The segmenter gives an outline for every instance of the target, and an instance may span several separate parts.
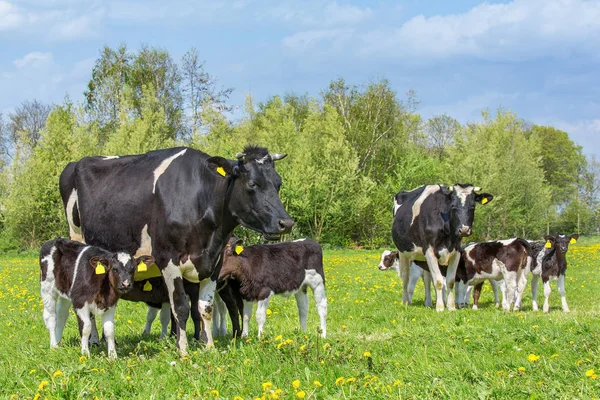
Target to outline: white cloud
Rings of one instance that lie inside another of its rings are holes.
[[[331,29],[329,30],[315,30],[299,32],[282,39],[282,44],[286,47],[293,50],[302,51],[315,47],[320,42],[326,40],[330,42],[333,42],[335,47],[339,47],[345,43],[352,35],[352,30],[344,29]]]
[[[75,39],[85,37],[89,37],[94,35],[93,28],[93,22],[91,18],[87,16],[79,16],[65,22],[65,23],[56,25],[53,30],[56,35],[60,38],[65,39]]]
[[[256,13],[258,20],[269,19],[277,23],[294,24],[299,26],[322,27],[337,27],[350,25],[359,23],[369,18],[372,14],[372,10],[368,7],[364,8],[347,4],[340,4],[336,1],[328,3],[325,7],[321,1],[284,1],[273,7],[262,10]]]
[[[27,53],[24,57],[14,60],[13,63],[16,67],[20,69],[28,67],[37,68],[45,67],[51,63],[53,58],[52,53],[48,52],[36,52]]]
[[[23,11],[7,1],[0,0],[0,31],[9,31],[20,27],[27,22],[27,15]]]
[[[371,31],[363,37],[363,55],[393,52],[397,55],[436,59],[458,56],[473,56],[486,59],[519,60],[535,58],[542,55],[569,56],[573,47],[587,51],[596,50],[600,47],[600,2],[587,0],[515,0],[506,4],[493,4],[483,3],[462,14],[427,17],[420,15],[414,17],[398,28]]]

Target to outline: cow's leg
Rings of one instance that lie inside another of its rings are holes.
[[[456,301],[458,308],[462,308],[468,305],[469,301],[468,301],[470,293],[470,287],[465,284],[461,281],[456,281],[455,283]]]
[[[213,324],[213,336],[223,336],[227,335],[227,324],[226,320],[227,314],[227,308],[226,304],[222,298],[221,299],[220,293],[215,293],[215,297],[214,301],[215,307],[215,314],[213,318],[217,321]]]
[[[551,293],[550,280],[543,282],[545,301],[544,299],[543,310],[546,313],[550,312],[549,311],[549,297]]]
[[[194,296],[190,296],[191,309],[190,310],[191,314],[191,318],[194,326],[194,339],[200,342],[203,332],[202,330],[203,326],[201,322],[202,317],[200,309],[199,299],[198,295]]]
[[[94,314],[90,314],[89,318],[91,322],[91,331],[89,341],[88,343],[92,345],[99,345],[100,341],[99,336],[99,334],[97,330],[95,316]],[[80,333],[80,335],[84,324],[82,320],[81,320],[79,316],[77,316],[78,321],[78,325]]]
[[[115,339],[114,318],[116,305],[108,309],[104,312],[102,316],[103,326],[103,334],[105,338],[107,343],[108,353],[108,358],[116,358],[117,356],[115,345]]]
[[[207,342],[207,347],[214,347],[214,343],[212,335],[212,322],[213,306],[216,287],[216,281],[209,278],[200,282],[198,306],[200,314],[202,318],[203,326],[203,330],[206,334]]]
[[[430,247],[426,250],[425,255],[430,273],[431,273],[434,284],[436,291],[436,311],[443,311],[444,309],[443,297],[442,290],[444,286],[444,278],[441,273],[439,268],[438,261],[435,255],[434,249]]]
[[[232,323],[232,336],[240,338],[242,331],[240,325],[240,317],[242,313],[244,308],[243,301],[241,297],[237,291],[232,288],[230,284],[228,284],[221,290],[220,295],[221,299],[225,302],[230,319]]]
[[[495,279],[490,279],[489,282],[492,288],[493,293],[494,297],[494,305],[497,309],[498,308],[500,304],[499,300],[498,285],[499,285],[498,281],[494,280]]]
[[[89,349],[89,340],[92,328],[92,322],[90,316],[90,312],[88,306],[82,307],[84,308],[76,309],[76,313],[79,317],[82,323],[81,340],[81,353],[89,357],[90,354]]]
[[[517,271],[505,271],[504,275],[504,279],[506,287],[506,292],[507,296],[506,303],[503,302],[503,306],[505,311],[510,311],[511,307],[515,301],[517,289]]]
[[[539,285],[539,283],[540,275],[533,274],[532,277],[531,285],[532,297],[532,310],[534,311],[538,311],[537,296]]]
[[[321,279],[313,288],[313,293],[317,309],[320,319],[321,337],[324,338],[326,337],[326,322],[328,310],[328,304],[327,299],[324,282]]]
[[[558,280],[558,290],[560,294],[561,298],[562,306],[564,312],[568,312],[570,311],[566,300],[565,281],[565,275],[563,274],[564,275],[559,275]]]
[[[411,263],[410,266],[409,281],[407,291],[407,303],[412,304],[413,297],[415,288],[418,281],[422,274],[423,270],[419,267]]]
[[[159,320],[160,318],[161,326],[161,330],[160,339],[162,339],[168,336],[169,334],[169,323],[171,320],[171,314],[170,304],[168,303],[163,303],[161,306]]]
[[[446,277],[446,284],[448,291],[447,308],[450,310],[456,310],[455,299],[455,295],[454,291],[456,271],[460,260],[460,252],[454,250],[449,257],[448,263],[448,267]]]
[[[399,255],[399,268],[398,273],[402,281],[403,287],[403,294],[402,299],[403,303],[408,304],[409,302],[408,288],[411,262],[411,260],[407,258],[401,253]]]
[[[148,305],[147,309],[146,322],[145,326],[142,332],[142,335],[149,335],[151,331],[151,329],[153,322],[158,314],[159,310],[159,309]]]
[[[57,301],[56,310],[56,319],[57,317],[56,326],[56,338],[57,344],[61,342],[64,329],[68,318],[71,305],[71,301],[62,297],[58,297]]]
[[[478,304],[481,292],[483,286],[483,282],[480,283],[474,286],[473,291],[473,309],[476,310],[478,309]]]
[[[500,290],[502,294],[502,308],[506,310],[506,309],[510,308],[509,307],[507,303],[507,295],[506,282],[505,280],[501,280],[499,286],[500,286]]]
[[[295,295],[299,316],[299,320],[302,331],[306,331],[307,327],[306,325],[308,312],[308,297],[307,292],[305,287],[299,290]],[[258,311],[257,313],[257,321],[258,319]]]
[[[527,268],[523,269],[520,269],[518,273],[516,295],[514,307],[514,311],[520,310],[522,301],[523,294],[525,290],[527,283],[528,269]]]
[[[258,326],[258,337],[260,337],[263,331],[264,325],[266,321],[266,310],[267,310],[270,299],[272,297],[273,293],[271,292],[267,298],[263,300],[258,301],[258,304],[256,314],[256,318]]]
[[[432,307],[431,288],[432,279],[431,274],[427,271],[423,271],[423,278],[425,290],[425,300],[424,305],[427,307]]]
[[[166,267],[162,272],[168,292],[171,306],[171,310],[177,323],[177,344],[181,356],[187,356],[187,347],[186,324],[190,312],[190,308],[187,297],[185,293],[183,282],[179,266],[175,265],[170,259]]]
[[[50,347],[53,348],[58,346],[58,343],[56,335],[57,321],[57,294],[55,294],[51,288],[45,290],[44,286],[49,286],[50,284],[46,282],[41,283],[42,288],[41,292],[44,309],[43,314],[44,321],[47,328],[49,332],[50,338]]]
[[[249,327],[249,323],[251,318],[253,305],[253,302],[243,300],[243,314],[242,333],[242,337],[247,337],[248,335]]]

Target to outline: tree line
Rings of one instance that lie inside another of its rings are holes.
[[[187,146],[231,158],[248,143],[266,146],[272,151],[290,155],[276,166],[283,180],[280,198],[297,223],[289,239],[309,236],[330,246],[359,246],[374,248],[390,245],[393,197],[397,192],[432,183],[471,183],[496,196],[492,204],[477,208],[473,240],[515,237],[537,238],[547,233],[597,234],[600,228],[600,164],[594,157],[586,158],[567,133],[549,126],[532,125],[506,109],[483,112],[480,121],[463,124],[445,114],[425,120],[419,114],[416,94],[413,90],[400,97],[385,79],[352,86],[340,78],[334,80],[316,96],[290,93],[257,103],[247,94],[241,118],[232,119],[229,97],[233,89],[221,86],[206,70],[197,50],[193,48],[177,62],[166,50],[145,46],[134,52],[123,45],[117,48],[104,47],[95,63],[90,80],[80,103],[67,98],[60,105],[47,105],[35,100],[26,101],[6,116],[0,115],[0,251],[36,247],[49,238],[69,235],[58,189],[58,177],[67,163],[88,155],[126,155],[179,145]]]

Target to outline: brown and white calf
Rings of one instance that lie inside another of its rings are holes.
[[[295,294],[301,327],[305,332],[308,309],[307,286],[312,288],[320,320],[321,336],[326,338],[327,299],[325,289],[322,248],[318,243],[310,239],[302,239],[291,242],[263,245],[242,246],[242,240],[234,236],[229,241],[223,252],[221,271],[219,277],[219,282],[230,281],[230,288],[235,287],[234,296],[239,295],[243,301],[243,313],[242,336],[248,336],[248,327],[254,302],[258,302],[256,317],[258,325],[258,335],[262,335],[269,301],[274,294],[283,295]],[[222,325],[225,320],[219,316],[216,321],[220,325],[217,331],[222,332],[227,329]],[[226,303],[235,304],[235,301],[223,298],[226,292],[222,290],[220,295]],[[235,332],[235,320],[232,320]]]
[[[543,312],[549,312],[549,297],[551,292],[550,281],[557,280],[558,291],[561,297],[562,308],[565,313],[570,311],[566,301],[565,282],[565,278],[567,266],[566,255],[568,250],[569,244],[575,244],[579,237],[578,233],[568,236],[564,235],[548,236],[544,237],[545,241],[535,242],[532,243],[533,253],[534,258],[531,269],[532,275],[532,310],[538,311],[537,296],[540,277],[542,279],[544,290],[544,297]]]
[[[527,282],[527,276],[532,260],[530,243],[523,239],[515,238],[515,239],[492,241],[469,244],[462,249],[458,270],[464,269],[465,277],[465,283],[469,286],[475,286],[474,299],[474,304],[473,308],[477,308],[481,288],[480,284],[486,280],[504,280],[504,284],[500,285],[503,296],[502,303],[503,308],[508,311],[514,303],[514,310],[519,309],[523,292]]]
[[[112,358],[116,357],[114,330],[114,315],[117,302],[121,295],[130,290],[133,284],[133,275],[139,262],[153,263],[153,258],[145,256],[135,259],[125,252],[112,253],[96,247],[58,237],[43,244],[40,251],[41,287],[41,295],[44,307],[44,321],[50,335],[50,347],[56,347],[61,340],[71,303],[82,323],[81,353],[89,356],[88,342],[92,327],[90,313],[102,315],[104,332],[108,347],[108,356]]]

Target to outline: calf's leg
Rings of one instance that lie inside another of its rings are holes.
[[[242,332],[242,337],[247,337],[248,335],[249,328],[249,324],[252,313],[253,302],[243,300],[243,311]]]
[[[534,311],[538,311],[537,296],[539,285],[539,283],[540,275],[533,274],[532,277],[531,285],[532,297],[532,310]]]
[[[515,303],[514,304],[514,311],[520,310],[522,301],[523,294],[527,284],[528,269],[520,269],[518,272]]]
[[[544,292],[544,296],[545,298],[543,306],[543,311],[546,313],[550,312],[549,311],[549,297],[551,293],[550,280],[543,282]]]
[[[299,316],[299,320],[302,331],[306,331],[307,327],[306,325],[308,312],[308,296],[305,288],[301,288],[295,295]],[[258,319],[258,311],[257,313],[257,321]]]
[[[409,277],[409,281],[407,289],[407,303],[412,304],[413,297],[415,288],[418,281],[422,274],[423,270],[419,267],[411,263],[410,268]]]
[[[268,307],[269,301],[273,294],[271,293],[266,299],[262,300],[261,299],[258,303],[256,314],[256,318],[258,326],[258,337],[260,337],[263,331],[264,325],[266,321],[266,311]]]
[[[92,322],[90,316],[90,312],[87,306],[79,309],[76,309],[76,313],[80,319],[82,323],[81,340],[81,353],[89,357],[90,354],[89,349],[89,340],[92,328]]]
[[[425,300],[424,305],[427,307],[432,307],[431,288],[431,284],[432,280],[431,275],[428,271],[423,271],[423,279],[425,290]]]
[[[44,285],[49,286],[46,282],[42,282],[42,299],[44,307],[43,315],[45,324],[49,332],[50,338],[50,347],[53,348],[58,346],[58,343],[56,335],[57,319],[57,296],[51,288],[45,290]]]
[[[151,306],[148,306],[147,310],[146,321],[146,322],[142,335],[149,335],[151,331],[151,327],[157,315],[158,315],[159,309]]]
[[[213,326],[213,336],[225,336],[227,333],[227,325],[226,321],[227,313],[227,308],[226,304],[222,298],[221,299],[220,293],[215,293],[214,306],[214,310],[215,310],[213,318],[215,322]]]
[[[403,287],[403,295],[402,299],[403,303],[407,304],[410,302],[409,295],[409,289],[408,291],[410,271],[411,261],[400,253],[399,258],[399,268],[398,273],[402,281]]]
[[[64,329],[69,315],[69,311],[71,306],[71,301],[62,297],[58,297],[57,302],[56,310],[57,316],[56,314],[57,319],[56,324],[56,338],[57,344],[61,342]]]
[[[327,296],[326,295],[325,286],[322,280],[318,283],[312,288],[318,313],[320,318],[321,335],[322,339],[326,337],[326,322],[328,310]]]
[[[494,297],[494,305],[497,309],[498,308],[500,304],[499,300],[498,285],[499,285],[498,281],[491,279],[490,278],[489,282],[492,288],[493,293]]]
[[[206,344],[207,347],[214,347],[214,343],[212,335],[212,323],[213,307],[216,285],[216,281],[209,278],[200,282],[199,293],[198,307],[203,323],[203,332],[205,332],[207,341]]]
[[[163,303],[161,306],[159,320],[160,318],[161,326],[161,330],[160,339],[162,339],[168,336],[169,334],[169,323],[171,320],[171,313],[170,304],[168,303]]]
[[[108,309],[102,314],[103,328],[103,334],[105,338],[107,343],[108,353],[108,358],[115,358],[117,357],[115,345],[115,339],[114,318],[116,305]]]
[[[480,283],[474,286],[473,293],[473,309],[476,310],[478,309],[478,304],[481,293],[482,288],[483,286],[483,282]]]
[[[565,275],[563,274],[558,277],[558,290],[561,297],[562,307],[564,312],[568,312],[570,311],[566,301],[565,280]]]

